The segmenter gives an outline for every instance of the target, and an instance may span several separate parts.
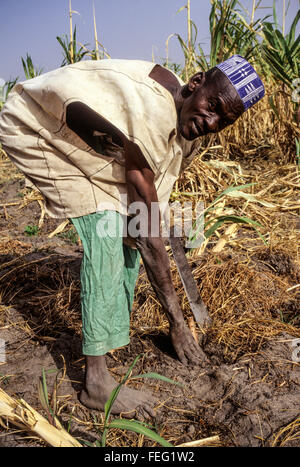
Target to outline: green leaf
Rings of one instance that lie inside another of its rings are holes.
[[[42,378],[39,378],[38,385],[38,391],[41,404],[44,409],[48,412],[49,408],[48,392],[47,388],[46,379],[44,368],[42,370]]]
[[[198,30],[195,23],[191,20],[190,19],[190,23],[192,27],[191,30],[191,37],[192,35],[191,42],[193,49],[195,46],[196,41],[198,33]]]
[[[298,52],[299,53],[298,49],[299,47],[300,39],[300,35],[299,35],[296,40],[293,44],[290,51],[290,52],[293,57],[295,53],[296,56]]]
[[[176,36],[179,42],[183,52],[185,56],[186,61],[187,60],[189,53],[188,47],[187,46],[184,41],[179,34],[176,34]]]
[[[299,156],[300,154],[300,138],[299,141],[296,137],[295,139],[296,151],[296,156]]]
[[[299,9],[295,17],[291,26],[290,31],[288,35],[287,40],[290,46],[295,40],[295,35],[296,27],[299,21],[300,17],[300,11]]]
[[[208,214],[208,212],[212,211],[217,202],[224,196],[235,196],[234,193],[237,192],[236,196],[245,198],[249,200],[257,202],[266,203],[266,202],[259,200],[251,195],[242,192],[239,190],[250,187],[255,185],[257,183],[250,183],[242,185],[231,186],[226,189],[211,203],[209,207],[204,210],[204,216]],[[261,225],[252,220],[245,217],[236,216],[232,216],[226,215],[227,216],[222,216],[211,219],[204,225],[204,228],[212,222],[219,219],[213,227],[212,227],[204,234],[207,239],[225,222],[231,221],[236,222],[249,223],[257,225],[261,228]],[[199,230],[202,226],[202,224],[196,232],[195,231],[196,222],[191,230],[194,234],[192,238],[190,232],[189,237],[190,242],[198,234]],[[268,203],[268,207],[274,207]]]
[[[266,46],[262,46],[263,54],[264,52],[264,57],[268,64],[272,72],[276,78],[278,78],[290,87],[291,85],[292,80],[290,76],[286,73],[283,67],[282,63],[280,63],[281,58],[279,56],[275,58],[275,57],[271,50]]]
[[[232,197],[243,198],[250,202],[253,202],[258,203],[264,206],[270,208],[272,208],[277,207],[273,204],[259,199],[255,197],[255,195],[248,194],[241,191],[237,191],[229,193],[228,192],[228,196]]]
[[[187,8],[187,5],[185,5],[181,7],[177,10],[176,14],[180,13],[182,11]]]
[[[116,386],[112,392],[109,399],[108,400],[105,405],[105,421],[107,420],[110,414],[111,409],[114,402],[115,401],[122,386],[126,382],[130,375],[133,368],[136,364],[139,359],[142,355],[143,354],[139,354],[134,360],[132,364],[130,366],[126,374],[121,381],[118,386]]]
[[[91,448],[97,447],[101,447],[98,440],[93,443],[89,442],[89,441],[77,438],[77,439],[82,445],[86,445],[88,447],[93,447]]]
[[[109,423],[108,428],[119,428],[119,429],[132,431],[143,435],[151,439],[159,444],[164,447],[173,447],[173,445],[167,441],[162,437],[153,431],[136,421],[131,420],[127,420],[117,419]]]
[[[42,378],[39,378],[38,385],[38,391],[41,404],[44,409],[47,413],[49,423],[55,426],[55,419],[53,411],[50,406],[49,401],[47,385],[46,378],[46,374],[44,368],[42,370]]]
[[[285,54],[286,58],[287,58],[292,71],[294,71],[294,65],[291,57],[289,48],[283,36],[279,30],[276,30],[275,33],[277,36],[280,42],[282,49]]]
[[[234,186],[231,186],[226,189],[219,195],[217,197],[210,205],[209,207],[204,210],[204,213],[206,213],[212,210],[213,206],[224,196],[231,192],[239,190],[250,187],[255,185],[257,183],[251,183],[247,184]]]
[[[229,222],[238,223],[249,224],[253,226],[263,227],[261,225],[261,224],[246,217],[243,217],[231,215],[226,215],[228,216],[220,216],[213,219],[210,219],[205,225],[206,228],[208,225],[216,220],[215,224],[207,230],[204,234],[205,238],[209,238],[223,223]]]

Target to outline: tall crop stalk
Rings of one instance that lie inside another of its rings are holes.
[[[94,49],[88,52],[88,54],[91,58],[93,60],[99,60],[105,58],[111,58],[109,54],[105,48],[103,44],[100,43],[98,39],[98,35],[96,21],[95,6],[93,1],[93,17],[94,35],[94,39],[95,45]],[[101,49],[102,49],[100,54],[99,45]]]
[[[70,63],[73,63],[74,57],[74,51],[73,34],[72,17],[72,13],[73,13],[71,4],[71,0],[69,0],[69,17],[70,35]]]
[[[98,60],[100,59],[99,52],[99,47],[98,38],[96,22],[95,11],[95,6],[93,1],[93,15],[94,33],[95,47],[94,51],[95,59]]]

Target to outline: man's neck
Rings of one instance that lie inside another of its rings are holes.
[[[149,77],[153,79],[164,87],[170,92],[173,97],[177,111],[178,112],[180,111],[183,101],[182,90],[183,88],[180,83],[176,77],[172,72],[165,68],[159,65],[155,65],[151,72],[150,71]]]

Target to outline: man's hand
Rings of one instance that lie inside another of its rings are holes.
[[[170,323],[170,336],[175,350],[181,363],[187,365],[188,363],[198,365],[208,360],[206,356],[200,347],[196,342],[193,337],[190,331],[184,321],[174,324]]]

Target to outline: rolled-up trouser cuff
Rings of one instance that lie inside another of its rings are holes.
[[[86,343],[83,341],[82,347],[82,351],[83,355],[94,356],[99,356],[104,355],[113,349],[119,348],[125,346],[129,344],[130,340],[128,333],[126,334],[120,334],[116,336],[112,336],[104,342],[93,342],[95,343],[90,342]]]

